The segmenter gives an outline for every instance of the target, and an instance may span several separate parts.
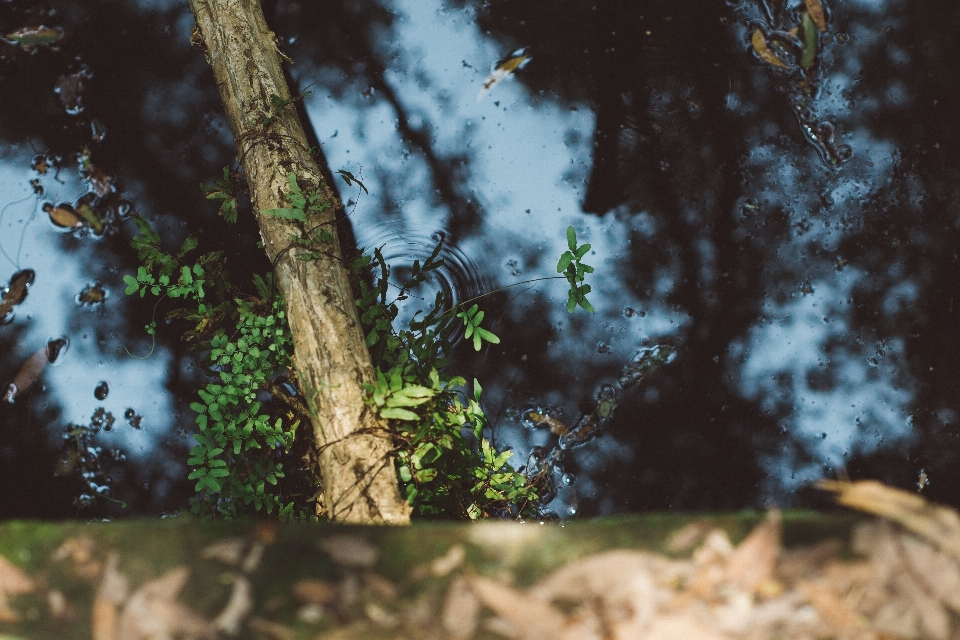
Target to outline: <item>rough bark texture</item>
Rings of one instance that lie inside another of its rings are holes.
[[[365,406],[363,383],[373,381],[373,372],[336,233],[333,244],[323,246],[328,255],[308,261],[296,259],[302,248],[290,248],[291,238],[333,219],[341,206],[308,149],[304,132],[292,106],[274,109],[270,96],[291,97],[283,76],[275,36],[269,29],[257,0],[190,0],[197,25],[192,41],[204,49],[215,77],[249,186],[251,199],[267,255],[276,264],[275,275],[284,298],[294,345],[294,362],[310,409],[320,457],[326,512],[331,519],[344,522],[401,524],[409,522],[410,509],[399,493],[387,427]],[[330,205],[322,214],[310,217],[306,225],[264,214],[263,210],[289,206],[287,173],[294,172],[304,193],[316,189]],[[273,118],[264,126],[264,117]]]

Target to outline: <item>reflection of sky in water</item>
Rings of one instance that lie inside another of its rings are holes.
[[[41,180],[48,192],[38,199],[24,186],[35,174],[29,170],[33,152],[22,149],[7,153],[0,165],[0,183],[16,187],[4,191],[10,201],[30,194],[28,199],[8,207],[0,221],[0,240],[6,253],[16,260],[17,246],[23,238],[20,267],[34,269],[36,278],[25,301],[17,307],[12,328],[20,324],[27,328],[23,342],[12,346],[15,362],[21,363],[53,337],[68,336],[71,346],[56,367],[47,366],[35,385],[63,411],[59,423],[48,425],[51,437],[58,437],[66,423],[85,425],[98,407],[103,407],[117,419],[113,434],[102,433],[99,437],[105,444],[121,447],[130,459],[149,457],[161,434],[166,434],[174,424],[171,396],[163,392],[167,379],[170,357],[164,349],[158,349],[148,360],[138,360],[114,352],[118,341],[110,326],[110,318],[122,315],[126,303],[116,270],[108,262],[110,257],[93,237],[66,239],[76,250],[61,251],[61,238],[39,207],[43,201],[70,202],[84,190],[78,179],[75,164],[69,163],[60,173],[61,184],[54,180],[52,171]],[[88,284],[96,280],[108,283],[109,294],[104,309],[93,307],[65,313],[64,309],[76,309],[75,296]],[[128,407],[143,417],[141,431],[131,428],[123,418]],[[102,379],[110,385],[109,395],[103,402],[94,398],[94,389]],[[16,269],[6,258],[2,258],[0,281],[6,282]],[[15,370],[0,372],[3,381],[10,382]]]
[[[428,126],[433,149],[439,156],[470,153],[469,193],[485,208],[484,233],[466,238],[459,247],[499,284],[553,276],[556,257],[566,248],[562,230],[573,223],[582,241],[594,244],[590,260],[599,269],[592,279],[597,314],[585,322],[565,314],[565,283],[558,280],[536,285],[554,302],[547,309],[531,309],[520,296],[508,312],[517,318],[530,313],[548,314],[558,333],[550,348],[553,359],[606,367],[612,374],[643,337],[676,335],[689,319],[665,305],[650,306],[641,322],[622,319],[623,307],[639,307],[626,291],[617,260],[626,254],[630,228],[654,238],[657,231],[641,211],[619,219],[580,214],[594,117],[590,109],[567,110],[528,94],[520,82],[504,81],[478,103],[475,97],[493,62],[509,54],[487,41],[473,22],[471,11],[443,11],[437,2],[396,2],[395,34],[384,34],[382,58],[396,57],[385,77],[407,110],[412,127]],[[803,480],[821,476],[824,466],[840,468],[852,451],[871,451],[881,438],[900,438],[907,430],[903,407],[912,399],[908,389],[899,386],[889,363],[897,356],[899,342],[886,342],[887,361],[872,369],[866,359],[872,342],[829,357],[823,350],[829,339],[853,333],[844,306],[828,309],[823,305],[846,299],[859,273],[854,267],[835,274],[830,260],[795,274],[796,294],[805,280],[815,287],[813,296],[794,295],[765,309],[765,318],[737,345],[744,355],[741,366],[730,361],[745,397],[773,407],[786,402],[791,408],[782,423],[788,435],[808,445],[816,460],[797,470],[789,452],[768,461],[772,491],[792,490]],[[865,105],[852,114],[847,97],[859,67],[852,44],[836,49],[833,73],[826,77],[816,106],[823,116],[839,124],[840,142],[854,147],[857,181],[821,168],[810,149],[786,148],[775,130],[757,130],[758,137],[774,140],[754,145],[746,164],[755,167],[754,180],[744,195],[777,202],[784,193],[801,194],[794,217],[807,218],[808,194],[833,198],[832,207],[812,220],[802,239],[779,248],[788,265],[800,264],[810,245],[834,253],[842,240],[846,217],[857,219],[857,201],[890,174],[894,148],[854,125]],[[395,128],[396,114],[374,91],[361,105],[339,103],[319,90],[306,101],[332,169],[349,168],[354,161],[363,166],[372,197],[362,196],[353,222],[361,245],[380,210],[398,210],[408,227],[425,231],[444,227],[448,212],[422,197],[433,189],[423,157],[409,148]],[[677,271],[663,264],[662,276],[648,286],[654,299],[663,299],[674,287]],[[545,444],[544,434],[506,433],[505,442],[524,452],[532,444]],[[832,367],[830,389],[812,389],[807,382],[811,370]],[[906,105],[906,90],[893,81],[887,99]],[[605,446],[590,454],[600,466],[616,462]],[[737,106],[749,112],[749,95],[731,94]],[[571,405],[570,399],[549,394],[539,401]],[[612,347],[612,354],[597,354],[595,346],[601,340]],[[856,31],[853,38],[867,41],[883,36]],[[317,74],[299,67],[303,86]],[[698,251],[708,257],[713,247],[704,239]],[[704,282],[717,279],[704,260]],[[522,266],[514,276],[506,264],[512,260]],[[354,85],[347,95],[357,95],[366,88]],[[381,182],[402,175],[402,184]],[[620,451],[609,434],[607,444]],[[600,380],[583,381],[586,389]],[[493,255],[499,264],[484,261]]]
[[[767,493],[775,495],[844,465],[849,456],[910,435],[907,413],[918,383],[902,372],[906,349],[901,336],[879,335],[873,327],[855,326],[853,294],[868,273],[856,262],[836,268],[843,241],[864,228],[864,201],[895,177],[899,143],[881,138],[867,118],[914,107],[908,80],[890,74],[879,93],[860,91],[865,63],[859,51],[883,47],[891,65],[911,65],[910,52],[891,42],[873,18],[846,22],[847,44],[829,44],[824,54],[828,64],[815,105],[818,116],[837,124],[838,142],[852,146],[855,155],[840,173],[824,168],[812,147],[803,142],[785,100],[770,100],[779,80],[760,66],[749,78],[735,78],[726,92],[726,107],[748,121],[739,197],[757,201],[755,212],[734,212],[733,240],[739,242],[765,224],[779,206],[790,227],[777,246],[764,246],[763,306],[745,334],[735,337],[727,354],[718,355],[742,396],[777,417],[784,443],[801,442],[813,455],[812,461],[786,446],[766,457]],[[505,80],[478,102],[477,94],[492,65],[512,51],[481,32],[472,9],[447,9],[440,1],[398,0],[390,5],[396,21],[379,37],[377,55],[388,67],[383,78],[405,110],[410,128],[425,132],[433,153],[442,158],[466,157],[459,187],[484,213],[479,229],[454,240],[492,287],[555,275],[556,260],[566,248],[564,229],[572,223],[581,242],[591,242],[595,315],[565,313],[566,281],[553,280],[518,289],[505,314],[517,324],[536,318],[553,329],[549,345],[532,345],[567,375],[564,390],[538,390],[537,403],[566,406],[568,420],[575,417],[576,396],[590,394],[597,384],[616,379],[621,365],[642,340],[695,333],[699,319],[673,300],[683,276],[680,252],[664,253],[648,282],[638,286],[630,272],[631,239],[654,244],[671,233],[656,204],[628,205],[601,218],[580,213],[591,162],[596,115],[589,105],[560,107],[552,97],[533,94],[521,81]],[[103,246],[90,239],[68,240],[76,249],[65,253],[40,212],[26,229],[22,266],[36,269],[37,279],[15,322],[28,327],[24,343],[12,346],[22,360],[54,335],[68,334],[72,345],[61,367],[46,369],[41,380],[64,412],[60,421],[86,424],[97,405],[112,411],[128,455],[147,454],[156,436],[192,422],[191,416],[174,417],[172,398],[164,390],[172,357],[161,348],[144,362],[117,355],[109,317],[131,307]],[[305,103],[331,169],[359,173],[371,194],[361,194],[352,221],[360,245],[376,244],[386,221],[420,238],[454,226],[448,205],[436,203],[432,170],[423,154],[398,131],[398,115],[383,92],[367,87],[362,73],[348,80],[321,60],[298,59],[292,70],[303,88],[316,81]],[[156,80],[140,106],[147,119],[173,126],[187,122],[205,76]],[[693,185],[707,194],[694,204],[684,201],[676,210],[687,219],[691,246],[699,259],[696,277],[708,289],[722,279],[714,237],[694,222],[721,215],[697,210],[716,200],[709,187]],[[628,464],[634,453],[611,433],[571,455],[594,469]],[[0,163],[6,202],[26,195],[31,152],[22,148]],[[110,284],[106,313],[80,308],[69,322],[62,312],[82,286],[98,278]],[[9,208],[0,222],[0,242],[14,252],[24,221],[38,206],[33,198]],[[899,273],[900,282],[883,299],[883,310],[894,315],[916,302],[922,285]],[[209,160],[217,156],[216,142],[229,137],[220,112],[208,114],[199,157]],[[484,384],[492,410],[502,398],[525,397],[509,388],[512,363],[508,361]],[[683,81],[665,76],[646,85],[657,104],[669,104],[690,88]],[[517,465],[530,445],[547,443],[545,433],[504,429],[504,442],[518,448]],[[81,190],[74,165],[67,163],[65,187],[46,180],[51,196],[71,201]],[[168,139],[148,133],[148,147],[185,174]],[[864,15],[887,10],[891,2],[855,0],[854,11]],[[133,175],[126,190],[141,211],[151,208]],[[144,432],[130,430],[121,417],[129,406],[143,416]],[[601,486],[582,472],[576,488],[603,500]],[[106,402],[95,401],[92,388],[103,378],[112,388]],[[192,20],[184,11],[173,30],[185,41]],[[534,49],[532,62],[518,76],[552,61]],[[168,5],[160,0],[140,0],[140,8],[154,12]],[[357,190],[338,183],[345,201],[357,200]],[[6,281],[14,267],[1,264],[0,280]],[[897,30],[901,22],[893,16],[881,22]],[[649,98],[632,91],[630,100],[645,104]],[[645,314],[623,318],[626,306]],[[872,364],[881,341],[884,355]],[[610,353],[597,352],[601,340]]]

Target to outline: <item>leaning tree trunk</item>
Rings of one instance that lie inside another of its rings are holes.
[[[336,233],[326,255],[308,261],[296,258],[306,249],[292,245],[290,240],[323,223],[331,223],[342,207],[307,147],[304,131],[292,105],[277,107],[273,95],[284,101],[291,97],[282,72],[274,33],[268,28],[258,0],[190,0],[197,24],[192,41],[203,48],[214,74],[249,186],[251,199],[267,255],[276,264],[275,275],[284,298],[294,345],[294,361],[309,409],[318,448],[326,512],[332,520],[365,523],[408,523],[410,510],[399,494],[387,426],[365,405],[363,383],[373,381],[374,375]],[[262,211],[289,206],[287,173],[294,172],[304,194],[315,189],[329,205],[321,214],[309,215],[306,225],[266,214]]]

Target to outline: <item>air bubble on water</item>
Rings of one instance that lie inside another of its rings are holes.
[[[573,485],[576,479],[575,475],[569,472],[565,472],[561,477],[561,482],[563,485],[568,487]]]
[[[57,366],[62,362],[63,358],[69,347],[70,343],[69,339],[65,336],[61,336],[56,338],[50,338],[47,343],[46,352],[47,361],[50,366]]]
[[[434,241],[440,243],[445,242],[447,235],[445,231],[441,230],[436,230],[431,234],[430,238]]]
[[[603,341],[599,341],[596,346],[597,353],[604,354],[609,354],[612,350],[611,346],[607,343]]]
[[[102,122],[97,119],[93,119],[90,124],[91,132],[91,139],[95,142],[102,142],[106,136],[106,128]]]
[[[634,309],[630,307],[624,307],[622,311],[622,315],[625,319],[629,319],[633,317],[637,313]]]

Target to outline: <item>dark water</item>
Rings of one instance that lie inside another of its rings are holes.
[[[563,280],[523,285],[484,299],[500,345],[476,355],[466,347],[456,357],[457,372],[481,380],[498,441],[515,448],[519,465],[533,445],[553,447],[557,436],[522,427],[516,417],[528,407],[552,407],[569,424],[602,384],[615,384],[636,348],[670,341],[677,357],[636,386],[617,390],[618,407],[598,438],[567,452],[558,513],[591,515],[664,508],[706,509],[819,504],[806,483],[820,477],[876,478],[909,488],[924,474],[928,496],[958,506],[960,474],[960,308],[957,107],[960,90],[960,11],[953,2],[833,1],[811,65],[804,73],[792,35],[803,2],[492,1],[384,0],[377,2],[265,2],[265,10],[298,85],[314,92],[303,102],[331,167],[361,175],[369,195],[340,186],[360,245],[392,244],[396,258],[415,257],[443,238],[458,262],[442,283],[460,294],[553,275],[570,224],[590,244],[595,313],[566,313]],[[189,406],[200,376],[180,339],[183,328],[161,322],[156,350],[145,361],[129,357],[148,353],[152,303],[124,298],[122,276],[136,270],[128,208],[147,216],[172,246],[197,233],[203,250],[225,249],[234,282],[267,268],[250,215],[226,227],[198,189],[233,161],[232,142],[205,59],[188,45],[192,16],[183,2],[0,2],[2,33],[40,24],[64,29],[56,49],[0,44],[0,245],[0,283],[24,268],[36,272],[28,296],[0,332],[0,377],[4,389],[29,358],[61,335],[70,341],[57,366],[43,366],[38,380],[0,408],[0,512],[4,517],[151,514],[177,509],[191,492],[184,465],[194,421]],[[58,234],[42,204],[80,205],[85,195],[107,223],[100,237],[89,228]],[[524,46],[531,61],[477,100],[494,63]],[[791,69],[760,61],[749,42],[758,27]],[[85,146],[99,175],[84,181],[77,158]],[[45,153],[51,168],[43,175],[31,166]]]

